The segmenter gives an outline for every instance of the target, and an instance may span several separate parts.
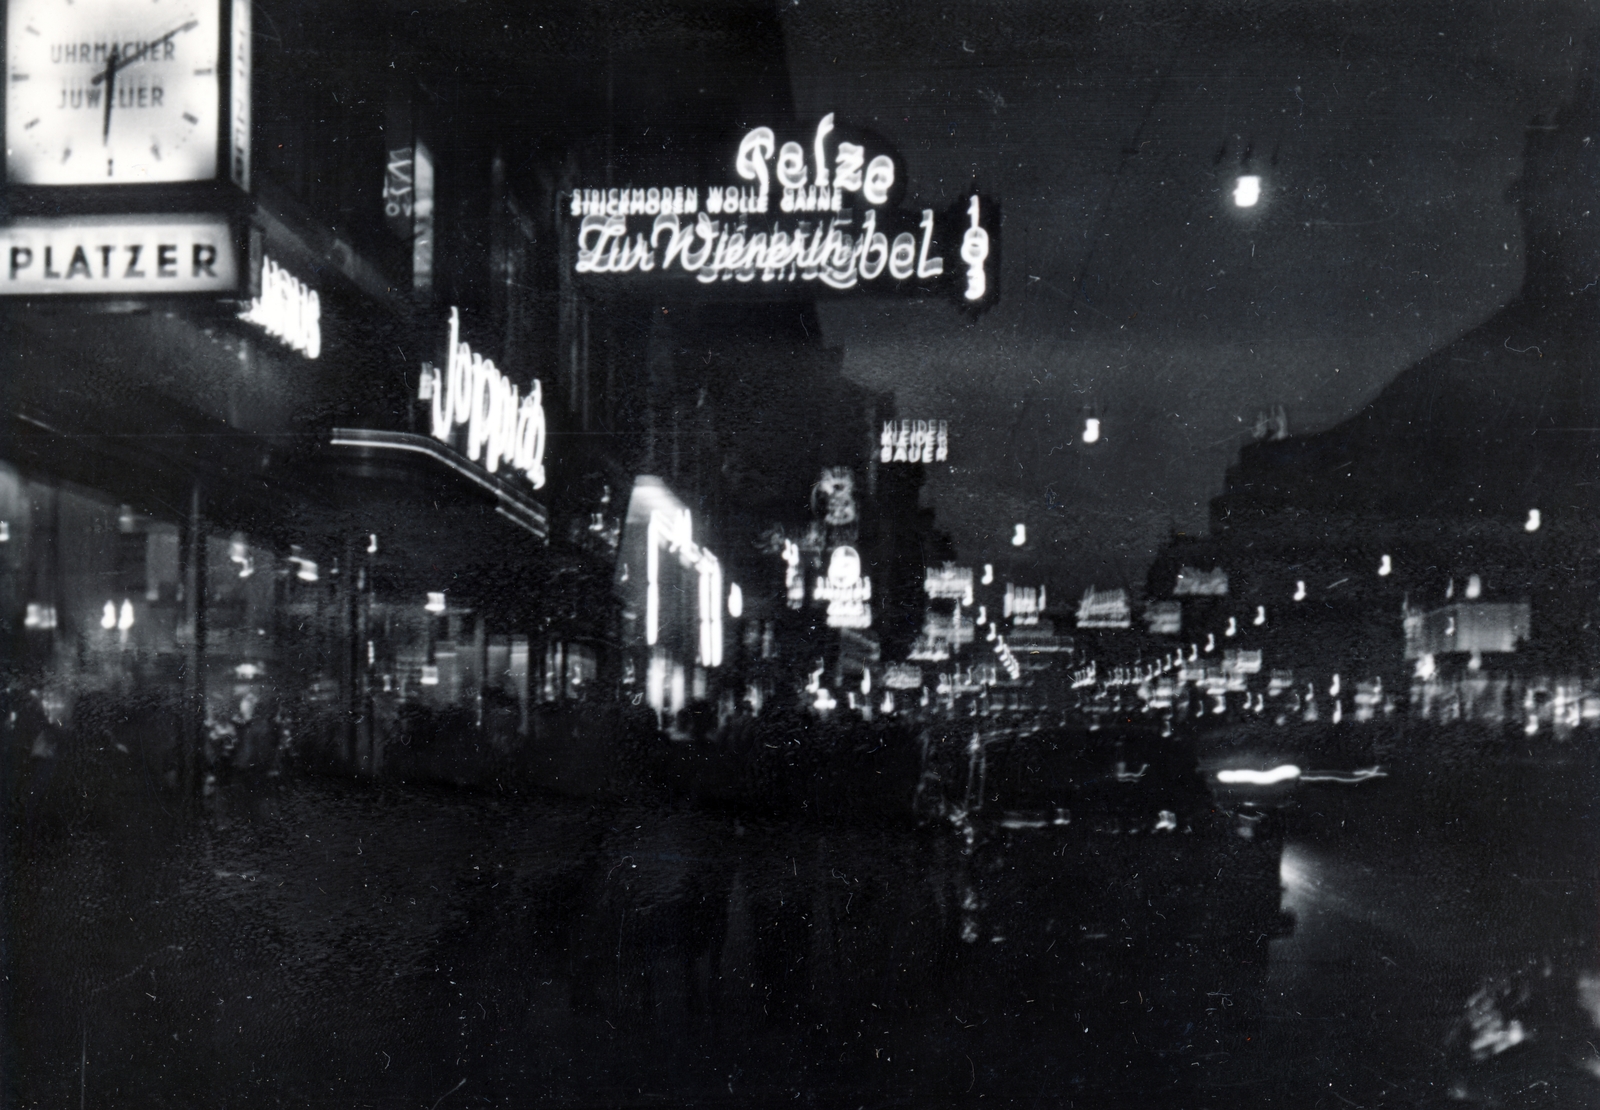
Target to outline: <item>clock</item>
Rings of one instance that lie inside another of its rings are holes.
[[[218,174],[222,0],[9,0],[6,25],[5,139],[7,176],[12,183],[26,185],[79,185],[182,182],[213,179]]]

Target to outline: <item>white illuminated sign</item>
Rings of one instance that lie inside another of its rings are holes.
[[[1004,607],[1004,615],[1011,618],[1016,625],[1037,625],[1046,605],[1046,589],[1043,585],[1036,589],[1032,587],[1017,587],[1008,582],[1006,588]]]
[[[1097,590],[1091,587],[1085,591],[1077,611],[1077,628],[1090,628],[1127,629],[1131,624],[1131,612],[1126,591],[1120,588],[1109,590]]]
[[[482,458],[487,471],[495,474],[503,461],[523,474],[536,489],[545,485],[544,456],[546,432],[540,382],[535,378],[527,397],[491,362],[459,340],[459,314],[454,306],[450,310],[448,363],[443,371],[425,365],[418,398],[432,401],[432,435],[448,443],[457,427],[466,427],[465,452],[474,462]]]
[[[812,281],[840,291],[873,284],[931,283],[947,273],[938,245],[959,240],[965,280],[962,297],[972,305],[990,296],[990,231],[979,222],[987,215],[978,196],[966,198],[959,223],[953,215],[939,220],[932,208],[922,208],[914,224],[899,211],[886,208],[899,173],[894,158],[848,141],[833,141],[834,118],[831,112],[818,123],[807,147],[796,141],[780,142],[771,127],[757,127],[744,134],[731,165],[738,183],[690,186],[680,184],[573,190],[566,211],[577,223],[574,269],[578,274],[675,274],[709,284],[725,281],[781,285]]]
[[[924,420],[902,419],[898,421],[883,421],[880,437],[880,463],[900,462],[923,463],[945,462],[948,458],[949,429],[947,420]]]
[[[235,185],[246,191],[250,190],[251,156],[252,0],[233,0],[231,23],[231,65],[230,129],[231,135],[230,160],[230,176]]]
[[[240,314],[240,319],[256,325],[310,359],[318,358],[321,350],[320,298],[318,293],[301,282],[267,256],[263,255],[260,277],[261,295],[253,299],[248,310]]]
[[[175,0],[157,5],[114,0],[11,0],[7,10],[6,161],[10,181],[30,185],[103,185],[210,180],[218,176],[219,118],[222,67],[227,65],[219,23],[223,0]]]
[[[783,542],[782,556],[785,563],[785,588],[788,607],[792,609],[802,609],[805,595],[804,579],[800,571],[801,555],[799,546],[786,538]]]
[[[1174,592],[1175,596],[1226,596],[1229,591],[1229,578],[1225,569],[1218,567],[1207,572],[1185,565],[1180,569],[1175,582]]]
[[[713,554],[694,543],[691,510],[653,509],[649,517],[647,542],[646,643],[655,646],[660,639],[660,557],[663,550],[677,555],[681,566],[696,571],[698,576],[697,602],[699,621],[699,662],[705,666],[721,666],[723,651],[722,613],[723,599],[722,574],[719,561]]]
[[[930,599],[958,599],[964,604],[970,604],[974,601],[973,570],[969,567],[959,567],[948,563],[939,568],[925,568],[925,591]]]
[[[145,216],[21,219],[0,228],[0,263],[4,268],[0,295],[82,295],[86,294],[151,295],[200,292],[235,293],[240,282],[233,235],[225,218],[210,216]]]
[[[869,602],[872,596],[870,577],[862,577],[860,556],[853,547],[839,546],[831,553],[827,577],[817,577],[813,594],[816,599],[828,601],[827,623],[830,627],[847,628],[866,628],[871,626],[872,614]]]

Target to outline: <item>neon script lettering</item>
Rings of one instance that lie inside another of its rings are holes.
[[[261,295],[253,299],[248,310],[240,314],[240,319],[260,327],[268,333],[311,359],[319,358],[321,346],[319,294],[264,255],[261,272]]]
[[[876,212],[868,209],[856,231],[851,217],[830,218],[825,222],[799,221],[787,226],[778,220],[765,230],[752,230],[746,222],[713,220],[702,211],[692,225],[671,214],[658,215],[649,234],[630,231],[622,217],[585,216],[578,232],[576,271],[580,273],[621,273],[679,269],[708,284],[719,281],[766,282],[819,281],[841,291],[881,277],[887,271],[893,280],[934,278],[943,272],[943,258],[932,254],[933,211],[923,210],[921,244],[911,232],[902,232],[892,241],[878,227]]]
[[[469,345],[459,340],[459,313],[453,305],[450,316],[448,361],[444,370],[425,366],[418,398],[431,401],[432,435],[448,443],[458,427],[466,426],[464,451],[473,462],[481,461],[490,474],[497,472],[502,461],[523,474],[536,490],[544,486],[546,478],[543,464],[546,430],[540,382],[535,378],[526,397],[491,361],[472,351]]]

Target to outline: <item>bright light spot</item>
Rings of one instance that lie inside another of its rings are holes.
[[[427,601],[425,607],[426,611],[433,613],[442,613],[446,610],[445,594],[442,592],[429,592],[427,596]]]
[[[236,677],[242,679],[253,679],[259,677],[264,673],[264,669],[256,663],[245,662],[236,666],[235,671]]]
[[[825,712],[836,708],[837,702],[826,687],[822,687],[817,690],[814,705],[815,709]]]
[[[1248,769],[1228,769],[1217,772],[1217,779],[1220,784],[1271,785],[1299,778],[1301,772],[1298,766],[1291,764],[1284,764],[1267,771],[1260,771]]]
[[[1381,558],[1378,572],[1379,576],[1388,576],[1392,573],[1393,567],[1390,555],[1384,554]]]
[[[1015,525],[1015,530],[1011,541],[1013,546],[1022,546],[1026,544],[1027,540],[1027,532],[1025,524],[1019,523]]]
[[[1307,595],[1306,586],[1304,580],[1297,580],[1296,585],[1296,590],[1293,596],[1293,600],[1298,601],[1304,600]]]
[[[366,550],[368,554],[376,554],[378,551],[378,541],[376,533],[369,534],[369,543]]]
[[[116,628],[118,617],[117,608],[114,602],[108,600],[104,605],[102,617],[100,622],[102,628],[109,631]]]
[[[1235,617],[1229,616],[1225,636],[1231,637],[1235,636],[1238,631],[1237,623]]]
[[[1542,523],[1540,510],[1536,508],[1528,510],[1527,520],[1524,525],[1525,531],[1532,533],[1538,531]]]
[[[1418,659],[1415,670],[1415,677],[1425,680],[1433,678],[1437,672],[1435,657],[1432,653],[1425,653]]]
[[[1214,633],[1208,633],[1205,650],[1207,653],[1215,651],[1216,647],[1215,637]]]
[[[439,671],[437,665],[424,665],[421,667],[420,684],[424,686],[437,686],[439,683]]]
[[[1334,697],[1338,697],[1341,691],[1341,682],[1340,675],[1336,673],[1332,677],[1331,683],[1328,691],[1330,696]]]
[[[984,564],[984,573],[981,582],[986,585],[994,583],[994,570],[992,564]]]
[[[736,619],[742,616],[743,608],[742,590],[738,584],[734,583],[729,586],[727,605],[729,615]]]
[[[1301,774],[1301,782],[1324,782],[1344,784],[1357,784],[1375,778],[1387,777],[1387,773],[1379,765],[1368,768],[1362,768],[1347,772],[1334,771]]]
[[[9,542],[10,538],[10,530],[9,521],[0,520],[0,543]]]
[[[1259,201],[1261,177],[1254,175],[1242,175],[1237,180],[1233,195],[1234,202],[1238,207],[1245,208],[1252,207]]]
[[[1479,575],[1474,574],[1469,577],[1466,587],[1465,595],[1468,600],[1475,600],[1480,597],[1482,590],[1482,583]]]
[[[1266,622],[1266,611],[1264,605],[1257,605],[1256,614],[1252,623],[1256,626],[1263,626]]]
[[[131,601],[125,599],[122,603],[116,625],[119,630],[126,631],[135,624],[135,616]]]
[[[860,690],[863,695],[870,694],[872,685],[870,670],[864,670],[862,676],[860,686]]]
[[[309,582],[316,582],[319,578],[318,566],[315,561],[307,559],[300,559],[297,574],[298,580]]]
[[[1158,815],[1158,819],[1154,831],[1173,831],[1177,829],[1176,815],[1174,811],[1168,810],[1161,810]]]
[[[1100,420],[1096,418],[1087,418],[1082,436],[1083,443],[1092,444],[1098,441],[1101,435]]]

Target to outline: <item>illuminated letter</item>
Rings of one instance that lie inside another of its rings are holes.
[[[759,127],[748,132],[741,141],[736,158],[735,168],[741,178],[758,181],[760,192],[767,193],[769,186],[769,176],[766,162],[772,157],[775,147],[774,131],[767,127]]]
[[[779,152],[777,164],[777,176],[779,184],[788,189],[798,189],[805,186],[807,177],[803,151],[799,144],[794,142],[786,142]]]
[[[931,239],[934,226],[934,218],[932,209],[924,209],[922,221],[923,234],[921,252],[917,268],[917,276],[922,280],[940,275],[943,271],[943,261],[941,257],[929,258],[928,254],[931,244]]]
[[[859,267],[860,276],[865,280],[873,280],[880,276],[889,258],[888,240],[884,233],[876,231],[876,211],[868,209],[862,221],[861,240],[862,245]]]
[[[989,254],[989,245],[987,231],[979,225],[980,201],[975,194],[969,201],[970,227],[964,232],[961,250],[961,258],[967,265],[967,285],[965,296],[968,301],[980,300],[986,293],[986,276],[983,265]]]
[[[910,277],[914,271],[916,260],[916,245],[914,236],[908,232],[902,232],[896,236],[891,249],[889,259],[889,269],[892,277],[898,280],[904,280]]]
[[[824,147],[824,140],[834,127],[834,114],[830,112],[819,123],[815,135],[813,149],[817,170],[814,184],[819,188],[826,187],[829,183],[829,175]]]
[[[861,190],[862,185],[862,169],[864,158],[864,148],[857,144],[842,141],[837,148],[837,164],[834,181],[839,189],[851,191]]]
[[[868,164],[862,195],[870,205],[881,205],[887,202],[889,189],[893,186],[895,175],[893,160],[887,155],[878,155]]]

